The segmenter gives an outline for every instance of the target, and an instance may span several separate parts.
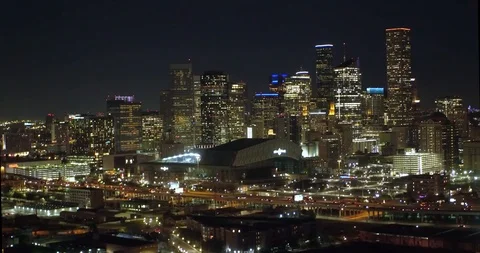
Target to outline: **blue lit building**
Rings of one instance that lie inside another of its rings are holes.
[[[289,75],[285,73],[275,73],[270,76],[270,83],[269,87],[272,92],[280,93],[285,91],[284,90],[285,82]]]
[[[368,124],[384,124],[384,110],[385,112],[384,99],[385,97],[384,88],[378,87],[369,87],[366,89],[365,100],[365,113]]]

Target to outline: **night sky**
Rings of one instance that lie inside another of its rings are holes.
[[[467,104],[479,105],[478,0],[435,1],[431,0],[364,0],[334,0],[262,1],[258,0],[228,1],[37,1],[3,1],[1,6],[0,67],[0,119],[40,119],[50,112],[61,114],[67,113],[100,112],[105,110],[105,97],[110,94],[126,95],[133,94],[143,103],[145,109],[159,110],[159,90],[168,87],[168,67],[170,63],[182,63],[192,58],[194,72],[199,74],[206,70],[223,70],[229,73],[232,81],[242,80],[246,82],[250,93],[267,90],[269,74],[273,72],[293,73],[301,67],[314,73],[314,44],[332,43],[336,46],[335,53],[336,63],[341,62],[343,55],[342,43],[347,42],[347,56],[360,56],[364,87],[386,85],[385,66],[385,27],[410,27],[412,31],[412,71],[417,80],[423,107],[433,106],[434,97],[455,94],[464,98]]]

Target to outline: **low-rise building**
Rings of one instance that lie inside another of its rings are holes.
[[[439,195],[445,193],[447,189],[446,187],[448,183],[449,179],[448,175],[436,174],[424,174],[422,175],[412,175],[407,177],[407,192],[409,195],[421,198],[428,196]]]
[[[65,192],[65,197],[66,201],[71,202],[78,203],[80,207],[91,208],[104,208],[104,201],[103,190],[99,189],[89,188],[68,188]]]
[[[443,159],[441,154],[435,153],[420,153],[416,152],[412,149],[407,151],[403,154],[400,154],[392,156],[393,164],[393,173],[403,175],[414,175],[439,172],[443,170]]]
[[[476,173],[480,173],[480,141],[476,141],[472,142],[465,142],[463,145],[463,156],[464,168],[468,170],[472,170]]]

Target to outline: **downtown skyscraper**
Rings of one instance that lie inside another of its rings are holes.
[[[201,121],[202,129],[201,127],[202,144],[219,145],[228,142],[228,116],[227,112],[228,98],[228,89],[229,75],[221,71],[206,71],[201,77]]]
[[[115,153],[124,153],[135,152],[141,149],[142,127],[141,103],[135,101],[134,96],[115,96],[107,98],[107,113],[113,117],[114,123]]]
[[[333,44],[324,44],[315,46],[316,54],[315,62],[316,78],[316,86],[318,98],[318,102],[317,107],[323,111],[327,111],[330,106],[330,103],[333,103],[335,98],[335,85],[333,63]]]
[[[170,71],[171,93],[172,127],[172,134],[171,139],[175,142],[182,143],[186,147],[191,147],[195,144],[193,127],[194,115],[194,83],[191,63],[186,64],[170,64]]]
[[[242,82],[237,82],[233,83],[229,83],[228,86],[228,105],[227,103],[228,118],[227,122],[228,126],[228,140],[231,141],[238,139],[245,138],[246,136],[246,124],[247,102],[247,87],[246,83]]]
[[[281,101],[281,96],[277,93],[255,93],[252,103],[251,121],[251,125],[253,126],[255,134],[253,135],[257,138],[269,138],[275,135],[275,132],[277,123],[277,119],[280,113]]]
[[[359,137],[361,130],[363,116],[362,103],[362,92],[361,75],[359,63],[359,58],[347,60],[334,68],[336,89],[335,100],[335,108],[336,112],[335,114],[339,122],[350,124],[352,125],[354,138]]]
[[[411,62],[411,53],[410,32],[410,28],[391,28],[386,30],[386,63],[387,85],[387,98],[386,102],[387,118],[387,124],[391,126],[401,126],[410,125],[413,119],[413,105],[416,100],[412,83]]]
[[[301,142],[305,142],[306,138],[306,134],[309,130],[309,114],[311,95],[312,95],[311,88],[311,79],[308,71],[297,71],[295,75],[288,77],[285,83],[285,93],[283,94],[284,106],[284,113],[288,120],[286,124],[297,123],[297,126],[289,126],[289,129],[299,129],[294,131],[296,132],[289,135],[291,136],[299,135],[294,138]],[[292,120],[292,116],[297,119]]]

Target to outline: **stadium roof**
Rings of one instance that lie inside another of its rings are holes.
[[[258,138],[254,139],[242,138],[244,139],[239,139],[231,142],[220,145],[210,149],[210,150],[227,151],[239,151],[246,148],[260,144],[267,141],[272,140],[270,139],[262,139]]]

